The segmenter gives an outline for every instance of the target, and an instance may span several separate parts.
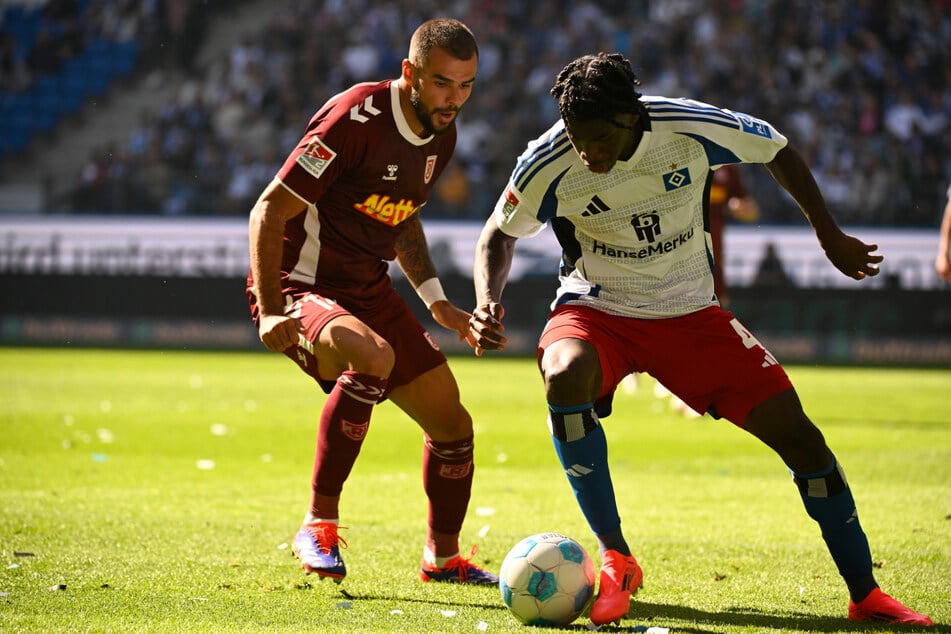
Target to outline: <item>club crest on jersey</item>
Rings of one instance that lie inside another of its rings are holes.
[[[424,183],[428,184],[432,178],[434,171],[437,159],[437,155],[431,155],[426,157],[426,163],[424,173]]]
[[[690,174],[688,168],[682,168],[667,173],[662,176],[666,191],[671,191],[691,184]]]
[[[332,150],[317,136],[304,150],[297,158],[296,161],[299,165],[316,178],[319,178],[336,156],[336,152]]]

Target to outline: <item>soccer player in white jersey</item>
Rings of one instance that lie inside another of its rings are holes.
[[[595,625],[617,621],[628,613],[630,598],[644,577],[623,535],[607,458],[607,443],[599,420],[610,414],[612,396],[618,383],[631,372],[648,372],[694,409],[729,421],[751,433],[775,451],[791,471],[807,512],[816,522],[850,594],[848,618],[933,626],[931,619],[909,609],[877,588],[869,546],[845,475],[818,428],[806,417],[796,392],[781,365],[732,314],[721,307],[715,295],[707,220],[707,187],[714,169],[726,164],[763,162],[777,182],[792,195],[810,222],[828,259],[844,274],[858,280],[878,274],[878,249],[842,232],[829,213],[809,168],[783,135],[765,121],[696,101],[640,96],[636,75],[623,55],[602,53],[578,58],[563,69],[550,93],[558,100],[561,118],[524,151],[478,242],[473,266],[477,305],[469,324],[478,351],[504,349],[502,295],[517,239],[532,236],[550,224],[564,250],[559,289],[537,349],[548,405],[548,422],[555,449],[585,517],[598,540],[602,560],[598,594],[589,616]]]

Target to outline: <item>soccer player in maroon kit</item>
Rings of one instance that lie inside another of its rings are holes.
[[[429,503],[428,528],[419,576],[423,580],[496,585],[498,578],[459,555],[459,535],[470,497],[473,474],[473,430],[471,417],[460,401],[458,386],[442,352],[392,286],[387,261],[396,260],[438,324],[467,339],[469,314],[446,299],[430,256],[418,213],[453,153],[456,140],[455,118],[472,91],[478,64],[478,46],[468,26],[448,18],[424,22],[414,33],[398,79],[358,84],[330,99],[311,119],[304,136],[250,211],[249,232],[251,264],[247,290],[252,316],[265,347],[289,356],[329,394],[320,416],[309,509],[292,545],[306,572],[341,581],[347,573],[338,548],[346,543],[338,536],[339,498],[366,434],[374,405],[384,399],[392,401],[418,424],[424,433],[423,484]]]

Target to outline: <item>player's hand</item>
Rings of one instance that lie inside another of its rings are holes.
[[[303,327],[297,319],[281,314],[275,315],[260,315],[258,330],[261,341],[268,349],[280,352],[298,344],[300,336],[303,331]]]
[[[442,300],[433,303],[430,307],[430,312],[437,323],[443,327],[449,330],[455,331],[458,335],[460,341],[465,340],[471,347],[475,347],[475,342],[470,338],[468,327],[470,314],[446,300]]]
[[[838,232],[833,236],[820,240],[821,245],[832,264],[842,273],[858,281],[868,276],[875,276],[881,271],[878,265],[885,257],[872,253],[878,249],[878,245],[869,245],[856,238],[841,232]]]
[[[935,270],[939,277],[945,281],[951,283],[951,257],[944,255],[940,255],[936,258],[935,265]]]
[[[501,334],[505,329],[501,322],[504,313],[504,309],[501,304],[493,302],[476,307],[468,323],[469,332],[473,342],[476,355],[481,356],[484,350],[503,350],[508,339]]]

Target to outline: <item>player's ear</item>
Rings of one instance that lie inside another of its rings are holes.
[[[401,74],[404,81],[411,85],[413,84],[414,74],[415,68],[411,62],[407,59],[403,59],[401,67]]]

